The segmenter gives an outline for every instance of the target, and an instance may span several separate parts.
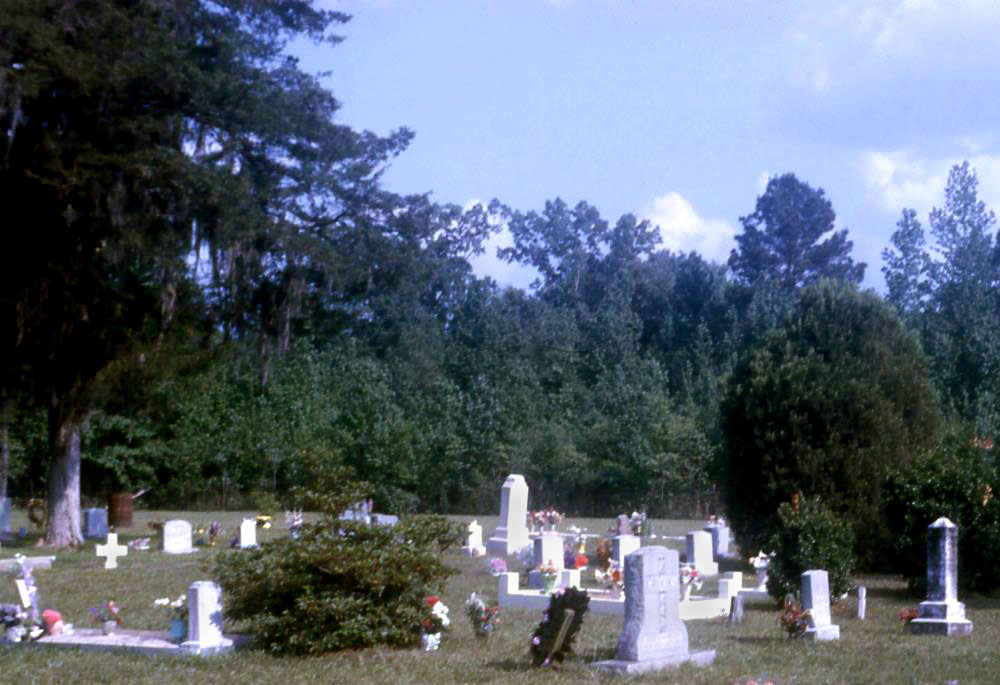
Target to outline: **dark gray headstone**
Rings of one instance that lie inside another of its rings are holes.
[[[927,601],[918,604],[918,617],[906,624],[911,633],[960,636],[971,635],[974,626],[965,616],[965,605],[957,600],[958,527],[943,516],[928,527],[927,558]]]

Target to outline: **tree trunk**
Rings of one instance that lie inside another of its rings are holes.
[[[48,489],[48,520],[45,539],[45,545],[53,547],[66,547],[83,544],[80,517],[81,424],[78,419],[67,417],[60,409],[60,402],[49,409],[49,442],[51,454]]]

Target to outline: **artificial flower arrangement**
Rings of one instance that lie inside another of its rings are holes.
[[[555,566],[553,561],[550,559],[545,563],[538,566],[537,570],[544,576],[554,576],[559,573],[559,569]]]
[[[17,623],[11,626],[10,635],[10,641],[21,641],[25,639],[36,640],[44,634],[44,629],[41,622],[41,615],[38,609],[37,598],[37,587],[31,568],[27,563],[25,555],[18,553],[14,555],[14,563],[9,570],[10,575],[23,582],[23,589],[26,594],[24,601],[24,608],[17,608],[17,611],[9,611],[4,614],[10,618],[20,617]]]
[[[450,626],[449,610],[437,595],[430,595],[424,599],[430,611],[420,621],[421,629],[421,646],[426,651],[433,651],[439,648],[442,631]]]
[[[107,600],[102,607],[90,607],[90,612],[92,617],[102,628],[105,634],[109,634],[122,624],[123,620],[118,606],[113,600]]]
[[[569,569],[581,569],[586,567],[589,561],[588,557],[583,552],[583,550],[577,547],[571,542],[564,543],[564,566]]]
[[[497,576],[508,571],[508,567],[504,558],[495,557],[489,561],[488,567],[489,571],[493,576]]]
[[[690,586],[697,590],[701,590],[703,583],[703,577],[696,568],[690,565],[684,565],[680,567],[680,577],[682,586]]]
[[[608,537],[601,537],[596,544],[595,556],[597,563],[597,570],[604,572],[609,569],[613,552],[613,541]]]
[[[470,620],[475,635],[481,638],[485,638],[495,631],[500,621],[499,617],[500,607],[497,605],[491,607],[487,607],[480,597],[473,591],[465,604],[466,613]]]
[[[809,610],[801,608],[792,596],[788,594],[783,603],[782,608],[779,614],[779,621],[782,626],[790,638],[799,638],[805,635],[808,626]]]
[[[617,596],[623,588],[623,573],[621,567],[615,562],[611,562],[605,572],[595,568],[595,578],[598,582],[603,584],[612,594]]]
[[[905,608],[899,610],[898,615],[899,620],[904,623],[908,623],[913,620],[917,618],[919,614],[917,608]]]
[[[133,549],[138,550],[149,550],[150,548],[151,539],[148,537],[143,538],[136,538],[127,542],[127,545]]]
[[[3,642],[10,642],[12,643],[21,642],[25,634],[28,632],[26,626],[23,625],[28,616],[27,612],[19,605],[15,604],[0,604],[0,621],[3,627]]]
[[[255,517],[256,526],[261,529],[270,529],[272,524],[272,516],[265,514],[260,514]]]
[[[154,606],[159,607],[163,607],[167,610],[168,616],[170,620],[176,620],[187,621],[189,611],[186,602],[186,595],[182,595],[173,601],[168,597],[159,598],[154,600]]]
[[[558,666],[572,650],[572,644],[580,629],[584,616],[588,610],[590,598],[585,590],[571,587],[557,589],[550,597],[549,606],[543,614],[542,620],[533,633],[530,649],[534,666]]]
[[[528,517],[528,523],[531,528],[540,527],[548,525],[551,530],[555,530],[556,526],[563,521],[564,515],[555,510],[553,506],[550,506],[543,510],[529,512]]]
[[[720,516],[714,514],[710,515],[706,523],[707,526],[725,526],[726,524],[724,518]]]

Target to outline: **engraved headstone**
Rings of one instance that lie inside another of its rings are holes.
[[[175,554],[191,553],[194,549],[192,546],[192,526],[188,521],[182,520],[169,520],[164,523],[162,538],[162,551],[166,553]]]
[[[108,534],[108,519],[107,510],[103,508],[89,508],[83,510],[82,514],[83,522],[83,536],[86,538],[91,538],[104,539]]]
[[[638,673],[672,667],[688,662],[705,667],[715,659],[715,650],[689,652],[686,627],[679,617],[679,588],[680,582],[678,552],[660,546],[646,546],[625,557],[625,622],[619,638],[616,660],[595,663],[597,669],[620,673]]]
[[[696,568],[701,575],[706,577],[718,575],[718,564],[714,560],[712,548],[712,536],[706,531],[693,531],[686,534],[686,543],[687,563]]]
[[[491,553],[504,555],[513,554],[518,550],[529,545],[529,538],[526,519],[527,515],[528,487],[523,476],[518,474],[511,474],[503,484],[501,492],[501,506],[500,523],[487,543],[487,548]]]
[[[927,600],[918,604],[918,617],[907,624],[909,632],[919,634],[950,635],[960,636],[971,635],[974,624],[965,617],[965,604],[957,601],[958,527],[948,519],[943,516],[928,527],[927,556]]]
[[[805,635],[806,639],[813,639],[818,641],[839,639],[839,626],[832,624],[831,619],[828,574],[826,570],[808,570],[801,575],[802,608],[809,611],[808,622]]]

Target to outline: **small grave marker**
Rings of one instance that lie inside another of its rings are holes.
[[[119,545],[117,533],[107,533],[107,540],[105,544],[96,546],[96,556],[106,558],[104,568],[107,569],[113,569],[118,567],[117,559],[119,556],[123,557],[127,555],[128,547],[124,545]]]
[[[162,551],[171,554],[184,554],[193,552],[192,541],[192,526],[188,521],[182,520],[170,520],[163,523],[162,544]]]
[[[257,545],[256,540],[256,521],[253,519],[243,519],[239,531],[239,544],[240,548],[254,547]]]

